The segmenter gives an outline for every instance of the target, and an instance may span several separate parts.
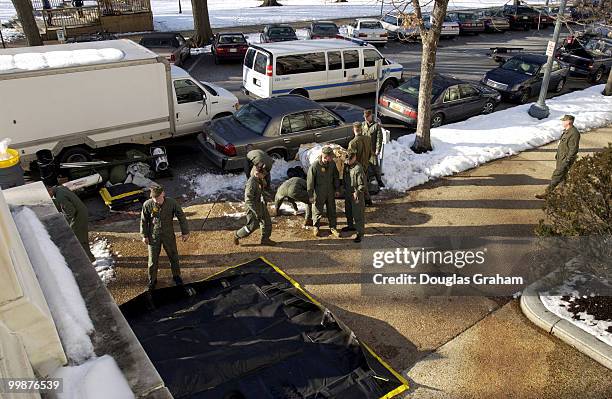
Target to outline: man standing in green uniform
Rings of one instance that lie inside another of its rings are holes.
[[[298,177],[294,177],[284,181],[277,190],[275,197],[275,203],[276,215],[280,217],[280,208],[283,202],[286,200],[290,202],[296,214],[298,210],[296,202],[301,202],[306,204],[305,219],[304,226],[313,226],[311,211],[311,206],[309,200],[306,180]]]
[[[181,207],[173,198],[166,197],[162,186],[153,186],[150,188],[151,198],[144,203],[142,208],[140,226],[140,232],[143,242],[148,245],[148,260],[149,290],[153,290],[157,282],[158,263],[162,245],[170,261],[173,278],[176,285],[181,285],[183,284],[180,274],[179,258],[173,224],[173,218],[176,217],[179,222],[183,242],[187,241],[189,234],[189,230],[187,220]]]
[[[264,151],[259,149],[255,149],[251,143],[246,146],[246,155],[244,171],[247,179],[251,177],[251,172],[253,167],[257,167],[261,169],[265,174],[265,181],[267,185],[266,189],[269,189],[271,185],[271,171],[274,161],[272,157]]]
[[[60,185],[55,187],[47,187],[49,194],[52,198],[58,210],[63,213],[67,221],[85,252],[91,262],[96,260],[89,247],[88,228],[88,209],[78,196],[66,187]]]
[[[382,188],[385,186],[382,180],[380,165],[378,157],[380,156],[383,146],[383,133],[380,124],[375,120],[371,110],[364,110],[364,121],[362,125],[362,134],[371,138],[371,154],[369,162],[371,169],[374,173],[379,187]]]
[[[252,167],[251,175],[247,181],[245,190],[246,225],[234,233],[233,239],[234,245],[239,245],[239,240],[248,237],[259,225],[261,232],[261,245],[267,245],[272,246],[277,244],[270,239],[272,228],[270,216],[267,207],[267,202],[265,196],[264,189],[266,184],[265,177],[266,177],[264,168]]]
[[[337,167],[333,160],[334,156],[333,149],[326,145],[322,150],[321,157],[314,162],[310,167],[307,174],[307,189],[309,200],[313,207],[313,214],[314,236],[319,238],[320,230],[320,220],[326,210],[331,234],[336,237],[340,237],[340,233],[336,230],[337,224],[335,198],[339,185],[339,175]]]
[[[348,226],[342,231],[356,231],[357,234],[353,241],[357,243],[361,242],[365,232],[365,193],[367,189],[365,173],[362,166],[357,159],[357,153],[353,151],[349,153],[348,167],[347,165],[348,172],[345,175],[348,180],[345,184],[345,208]]]
[[[366,174],[366,182],[367,180],[367,173],[371,156],[371,141],[370,137],[363,134],[362,129],[362,124],[356,121],[353,125],[353,130],[355,137],[349,142],[348,149],[349,153],[355,152],[357,160],[357,162],[361,164],[363,169]],[[365,205],[371,205],[372,203],[368,190],[366,188],[365,195]]]
[[[559,184],[564,181],[569,170],[576,159],[580,140],[580,134],[576,127],[574,127],[574,116],[570,115],[564,115],[561,119],[563,127],[563,133],[560,139],[555,159],[556,159],[556,168],[552,176],[551,181],[545,192],[542,194],[537,194],[536,198],[541,199],[545,199],[555,188]]]

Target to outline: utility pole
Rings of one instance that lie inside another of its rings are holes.
[[[381,0],[381,9],[380,13],[381,17],[383,16],[384,0]]]
[[[182,14],[182,9],[181,0],[178,0],[179,14]]]
[[[0,40],[2,44],[2,48],[6,48],[6,45],[2,34],[1,25],[1,21],[0,24]]]
[[[558,12],[552,41],[550,42],[547,51],[548,58],[544,68],[544,75],[539,96],[537,103],[533,104],[528,111],[529,115],[538,119],[543,119],[549,117],[549,108],[546,106],[545,101],[548,90],[548,88],[554,55],[559,37],[561,28],[561,21],[563,17],[566,4],[566,0],[561,0],[560,6]]]

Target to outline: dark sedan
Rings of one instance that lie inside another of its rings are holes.
[[[504,97],[510,100],[518,102],[522,104],[527,103],[531,97],[538,94],[542,84],[544,73],[543,67],[548,59],[545,55],[527,54],[521,54],[511,58],[501,66],[486,73],[483,78],[482,83],[501,92]],[[569,71],[567,64],[556,61],[553,62],[549,85],[549,90],[556,92],[561,92],[565,84]]]
[[[165,57],[170,63],[173,63],[177,66],[181,66],[190,56],[190,49],[184,37],[180,33],[172,32],[161,32],[155,33],[147,34],[141,38],[139,44],[145,47],[161,56]]]
[[[217,64],[221,61],[229,60],[238,61],[242,61],[249,46],[245,36],[241,33],[216,33],[213,39],[211,47],[215,63]]]
[[[333,22],[329,21],[318,21],[312,22],[308,30],[308,35],[309,39],[325,39],[336,38],[339,33],[339,29],[337,25]]]
[[[293,27],[286,25],[273,24],[271,25],[266,25],[261,35],[261,42],[266,43],[287,41],[298,40],[297,35]]]
[[[460,34],[463,35],[471,33],[476,34],[481,33],[485,31],[484,22],[480,20],[479,16],[477,14],[469,12],[454,12],[446,15],[459,24]]]
[[[437,127],[445,123],[463,120],[475,115],[492,113],[502,98],[498,92],[478,84],[472,83],[441,75],[435,75],[432,90],[431,127]],[[384,118],[390,118],[412,127],[416,125],[418,113],[418,97],[421,77],[417,76],[398,87],[384,93],[379,100],[378,114]]]
[[[567,62],[570,66],[570,75],[574,76],[585,77],[593,83],[598,83],[609,73],[612,66],[612,39],[602,38],[592,38],[583,45],[577,40],[573,40],[572,44],[576,43],[575,46],[562,47],[558,53],[557,58],[562,61]]]
[[[480,19],[484,24],[485,32],[493,33],[500,32],[504,32],[510,29],[510,24],[507,18],[502,15],[499,11],[494,11],[486,10],[479,13]]]
[[[334,143],[346,146],[353,136],[352,129],[353,122],[362,120],[364,108],[346,103],[318,103],[299,95],[285,95],[256,100],[244,106],[232,116],[216,119],[205,124],[203,133],[198,135],[199,144],[205,156],[218,167],[224,170],[235,170],[243,167],[247,144],[253,144],[255,148],[264,150],[276,159],[294,159],[300,145],[310,143]]]

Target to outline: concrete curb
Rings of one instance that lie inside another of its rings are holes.
[[[595,337],[566,320],[549,311],[544,305],[540,299],[538,292],[541,283],[537,282],[524,289],[520,302],[521,309],[527,318],[535,324],[563,341],[601,364],[609,369],[612,369],[612,347],[601,341]]]

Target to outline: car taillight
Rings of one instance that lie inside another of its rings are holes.
[[[176,59],[175,54],[171,54],[170,57],[170,62],[175,62]]]
[[[216,143],[215,148],[220,152],[228,156],[236,156],[237,152],[235,146],[231,143],[229,143],[224,146],[220,144]]]
[[[385,107],[389,106],[390,102],[384,97],[380,97],[379,99],[379,103],[381,106],[385,106]]]
[[[217,49],[216,49],[218,53],[222,53],[227,52],[227,48],[225,47],[217,47]]]
[[[386,33],[384,33],[379,36],[381,37],[386,37],[389,35]]]
[[[367,34],[363,33],[359,33],[358,37],[367,37]]]
[[[319,39],[322,37],[317,35],[312,35],[312,37],[310,38],[315,39]]]
[[[266,70],[266,76],[270,76],[269,77],[273,76],[273,70],[272,65],[267,65]]]
[[[418,114],[417,113],[417,112],[409,108],[403,108],[403,112],[402,113],[407,116],[413,119],[417,119]]]

